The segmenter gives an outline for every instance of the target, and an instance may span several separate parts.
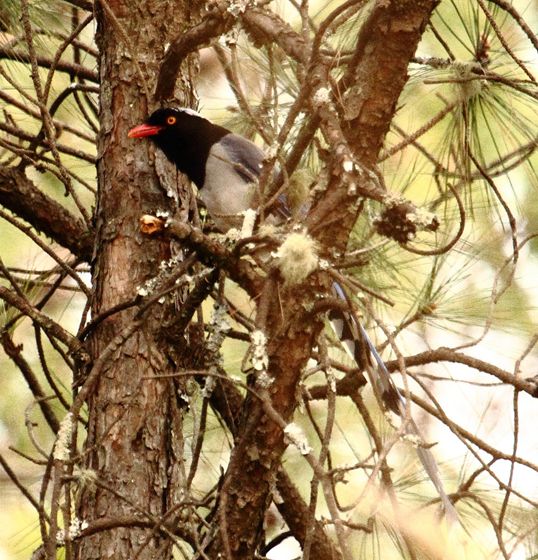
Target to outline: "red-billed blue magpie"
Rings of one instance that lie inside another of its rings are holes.
[[[170,161],[198,187],[200,197],[214,221],[220,229],[227,229],[232,224],[236,224],[240,213],[249,208],[257,194],[257,180],[260,174],[265,156],[264,152],[251,141],[209,121],[193,110],[184,108],[166,108],[156,110],[144,123],[131,129],[128,134],[131,138],[149,137],[164,153]]]
[[[199,196],[219,228],[224,229],[234,222],[229,220],[256,204],[257,184],[265,156],[263,151],[249,140],[209,121],[190,108],[161,108],[152,113],[145,122],[131,129],[128,134],[131,138],[149,138],[161,149],[170,161],[198,187]],[[381,405],[402,416],[407,415],[405,400],[395,385],[384,363],[364,329],[352,315],[339,311],[332,311],[329,318],[333,329],[342,342],[346,351],[356,362],[362,372],[366,367],[376,395],[381,395]],[[433,455],[427,448],[419,445],[417,449],[420,460],[439,493],[448,519],[457,519],[457,515],[443,487]],[[419,430],[410,418],[405,424],[407,433],[418,436]],[[347,300],[342,287],[337,283],[333,283],[334,296]]]

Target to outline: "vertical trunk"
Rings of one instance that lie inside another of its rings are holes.
[[[148,164],[148,143],[134,143],[126,137],[128,129],[143,119],[152,108],[144,90],[152,92],[166,42],[177,35],[187,19],[186,6],[180,2],[166,3],[156,0],[141,3],[116,0],[96,4],[97,34],[101,83],[100,132],[98,150],[98,179],[97,236],[93,278],[95,289],[92,311],[94,316],[134,297],[138,287],[158,273],[160,261],[168,257],[168,244],[143,237],[138,230],[139,216],[169,204],[153,167]],[[80,517],[88,521],[105,518],[149,522],[150,528],[136,528],[130,524],[94,535],[81,541],[77,553],[79,559],[135,558],[171,558],[171,541],[150,526],[173,505],[180,479],[177,443],[174,437],[181,425],[181,413],[177,406],[172,381],[155,375],[171,373],[169,361],[153,337],[157,324],[170,309],[168,305],[162,305],[150,313],[141,327],[129,339],[119,346],[106,366],[88,402],[88,435],[86,443],[86,466],[97,473],[98,483],[95,490],[85,489],[80,496]],[[91,341],[92,359],[98,358],[113,338],[132,322],[136,311],[132,308],[113,315],[100,324]]]
[[[282,429],[266,415],[259,400],[248,397],[245,404],[244,422],[240,429],[240,438],[233,450],[221,492],[219,524],[220,532],[207,553],[210,559],[224,558],[238,560],[252,559],[261,539],[265,512],[270,504],[278,473],[278,466],[286,446]],[[292,293],[279,293],[286,306],[275,306],[270,310],[266,327],[271,336],[268,340],[267,351],[270,358],[268,370],[273,381],[268,389],[272,406],[285,421],[291,421],[297,402],[297,386],[316,339],[322,327],[321,321],[305,322],[304,306],[314,298],[313,292],[303,290],[300,295],[297,290]],[[329,547],[323,547],[323,543],[315,543],[328,552]],[[261,390],[256,384],[254,389]]]

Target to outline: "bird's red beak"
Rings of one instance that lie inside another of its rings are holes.
[[[128,135],[129,138],[141,138],[156,135],[164,128],[160,126],[145,124],[141,124],[136,126],[129,130]]]

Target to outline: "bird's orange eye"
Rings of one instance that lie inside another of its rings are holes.
[[[167,124],[169,125],[173,125],[175,124],[177,119],[176,118],[175,116],[168,116],[166,120]]]

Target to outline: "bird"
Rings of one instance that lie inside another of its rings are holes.
[[[196,185],[200,197],[218,228],[224,231],[233,226],[244,211],[259,204],[258,182],[265,158],[265,152],[250,140],[210,121],[192,109],[181,107],[163,107],[156,110],[142,123],[129,129],[128,138],[148,138],[156,144],[170,161]],[[408,413],[405,398],[397,388],[390,374],[363,326],[358,322],[355,316],[335,308],[329,314],[329,320],[332,328],[346,352],[356,363],[360,371],[366,371],[381,407],[404,417]],[[457,514],[444,489],[435,460],[429,449],[418,445],[417,452],[425,470],[439,493],[447,519],[451,522],[457,521]],[[333,296],[347,302],[348,298],[341,284],[335,281],[332,286]],[[411,418],[403,424],[408,434],[420,437],[420,431]],[[285,215],[285,200],[281,200],[278,221]]]
[[[159,147],[170,161],[198,187],[198,194],[218,228],[224,231],[239,224],[242,218],[241,213],[259,203],[258,180],[266,154],[254,142],[223,127],[211,122],[192,109],[167,107],[155,110],[145,122],[131,129],[128,133],[128,138],[149,138]]]

